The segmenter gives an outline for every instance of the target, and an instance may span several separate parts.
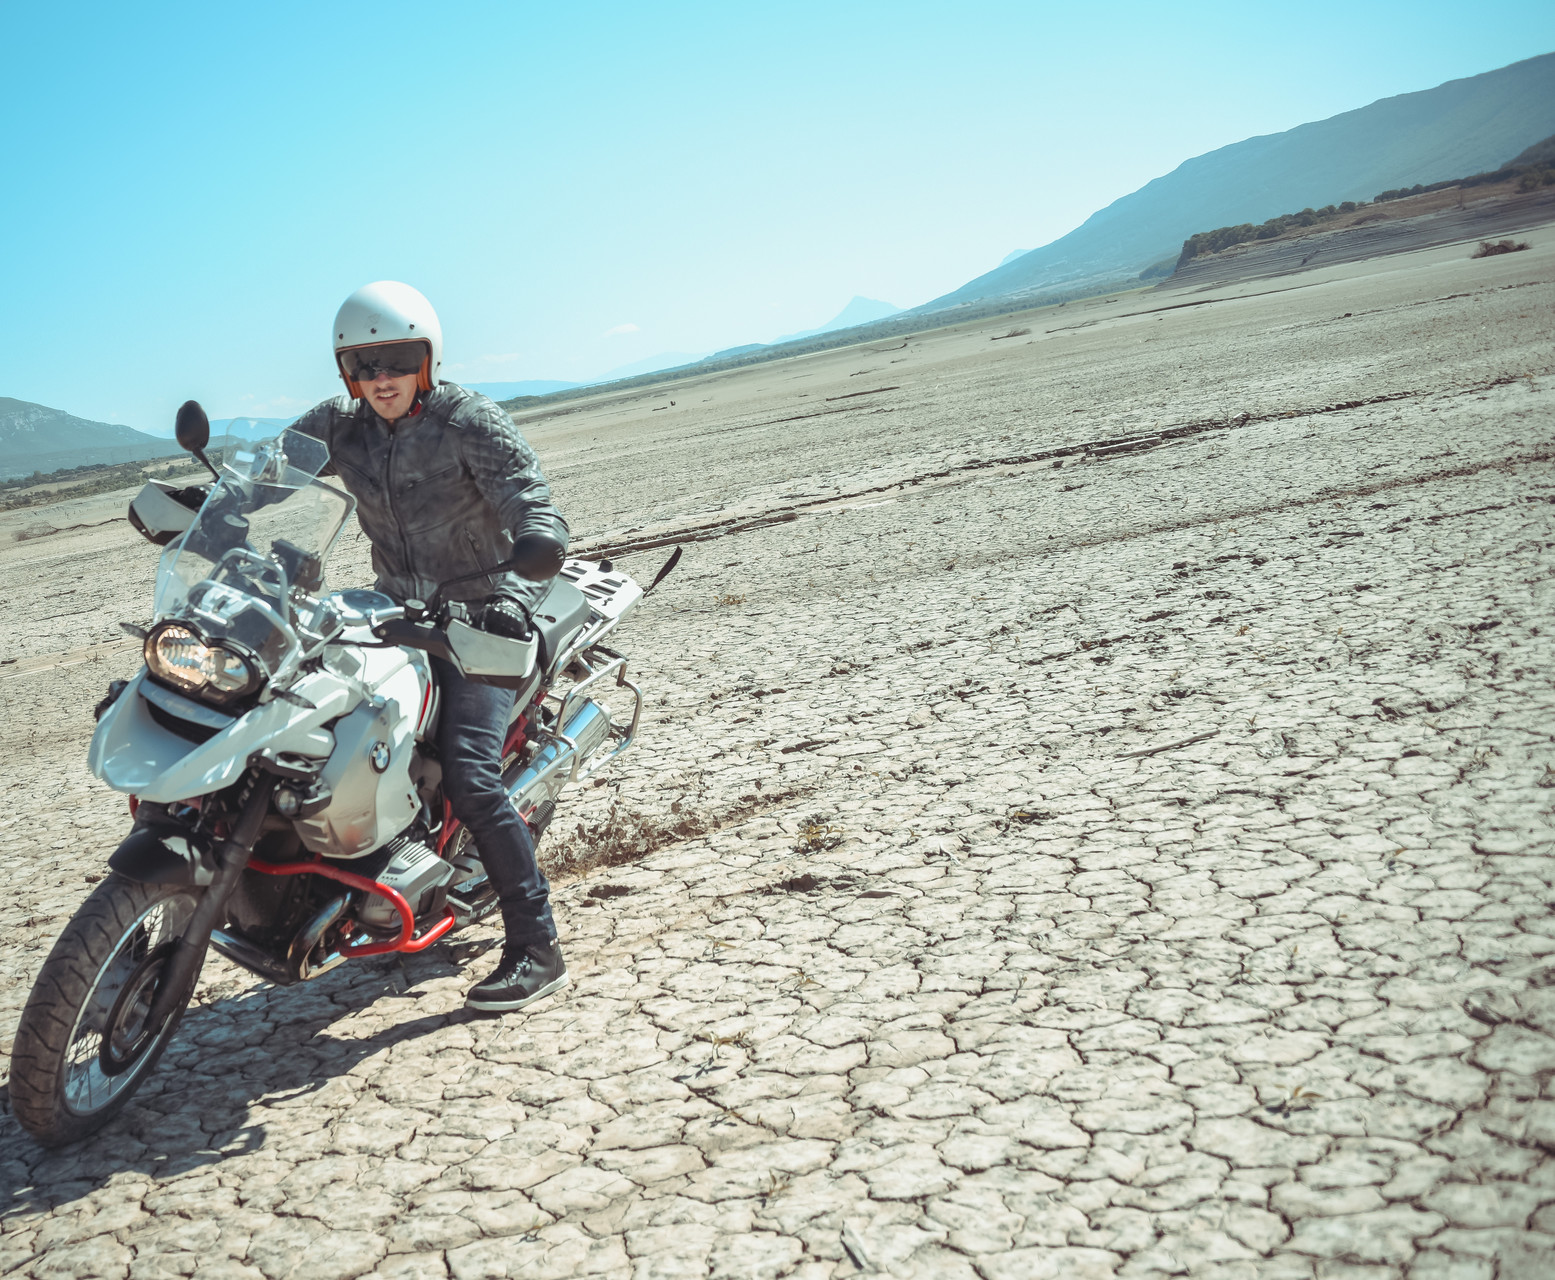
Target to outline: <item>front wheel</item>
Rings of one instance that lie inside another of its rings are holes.
[[[34,983],[14,1041],[10,1082],[11,1103],[19,1122],[46,1147],[79,1140],[102,1126],[121,1110],[167,1047],[192,993],[192,985],[160,1027],[146,1025],[158,982],[195,908],[198,892],[186,886],[143,884],[114,873],[98,885],[64,929]]]

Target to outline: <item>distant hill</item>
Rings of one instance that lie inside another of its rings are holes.
[[[483,394],[494,400],[499,401],[522,396],[537,396],[574,388],[582,384],[564,381],[546,380],[529,380],[513,382],[471,383],[463,384],[466,388]]]
[[[898,313],[900,309],[890,303],[855,295],[840,312],[825,324],[817,328],[781,336],[773,339],[771,345],[800,339],[876,321]]]
[[[264,417],[243,417],[210,420],[211,439],[208,451],[213,460],[217,460],[217,454],[235,444],[271,439],[297,420],[295,416],[286,418]],[[170,424],[154,438],[162,439],[166,446],[166,452],[176,454],[179,450],[174,434],[174,427]]]
[[[1194,258],[1257,240],[1271,240],[1290,233],[1316,227],[1354,213],[1369,219],[1386,216],[1378,212],[1378,206],[1444,189],[1468,190],[1495,185],[1506,186],[1519,179],[1520,191],[1532,191],[1541,186],[1555,185],[1555,168],[1543,168],[1546,156],[1555,161],[1555,136],[1529,148],[1496,169],[1430,184],[1417,184],[1412,188],[1391,190],[1378,193],[1371,204],[1347,201],[1338,206],[1331,204],[1318,209],[1310,208],[1273,218],[1258,226],[1243,224],[1196,233],[1185,242],[1176,267],[1180,269]]]
[[[997,297],[1019,299],[1091,284],[1104,290],[1169,257],[1176,258],[1185,239],[1207,228],[1262,222],[1293,209],[1371,199],[1377,192],[1489,170],[1555,131],[1555,54],[1547,54],[1476,76],[1452,81],[1431,89],[1394,97],[1278,134],[1251,138],[1192,159],[1092,215],[1079,228],[917,308],[920,314]]]
[[[511,408],[520,407],[518,402],[568,391],[576,391],[672,370],[687,369],[703,364],[722,363],[768,350],[777,346],[876,322],[884,318],[903,313],[891,303],[855,295],[841,311],[821,327],[775,338],[771,343],[748,343],[709,353],[666,352],[609,370],[598,377],[581,383],[539,380],[514,383],[475,383],[466,385]]]
[[[176,456],[182,453],[169,426],[166,436],[153,435],[124,426],[81,419],[67,413],[38,404],[0,397],[0,480],[89,466],[106,466]],[[237,442],[270,439],[296,419],[243,417],[211,420],[211,449],[214,453]]]
[[[706,353],[690,354],[677,352],[665,352],[657,355],[614,368],[582,385],[596,385],[694,363],[706,358]]]
[[[176,444],[146,434],[125,426],[82,419],[57,409],[0,396],[0,478],[8,478],[92,464],[122,463],[170,456],[178,452]]]
[[[1513,158],[1502,165],[1501,169],[1516,169],[1538,165],[1555,167],[1555,134],[1530,146]]]

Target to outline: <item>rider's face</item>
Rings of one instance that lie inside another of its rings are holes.
[[[377,414],[385,421],[392,424],[408,413],[414,400],[417,388],[418,374],[394,376],[380,370],[374,380],[360,384],[364,395]]]

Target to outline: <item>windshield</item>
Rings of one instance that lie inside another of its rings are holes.
[[[348,495],[317,478],[328,461],[327,447],[315,438],[287,430],[272,440],[239,443],[224,452],[220,478],[188,531],[168,547],[160,560],[156,588],[156,619],[177,618],[192,623],[209,641],[234,640],[260,660],[272,678],[299,656],[304,642],[298,632],[312,624],[313,601],[322,591],[326,559],[355,503]]]

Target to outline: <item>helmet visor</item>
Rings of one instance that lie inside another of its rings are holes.
[[[341,366],[348,378],[358,382],[370,382],[382,373],[396,378],[419,373],[429,354],[429,345],[419,339],[350,348],[337,352]]]

